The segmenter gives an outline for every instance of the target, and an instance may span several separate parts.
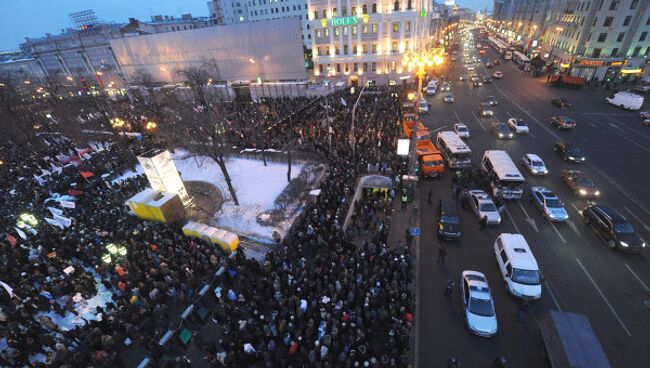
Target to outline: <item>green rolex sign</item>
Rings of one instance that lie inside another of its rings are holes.
[[[356,17],[339,17],[337,18],[332,18],[331,21],[331,25],[335,27],[340,26],[353,25],[357,25],[358,23],[358,18]]]

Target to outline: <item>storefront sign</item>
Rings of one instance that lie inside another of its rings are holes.
[[[356,25],[358,24],[358,17],[339,17],[337,18],[332,18],[331,21],[331,25],[335,27],[339,26]]]
[[[578,63],[579,64],[583,66],[590,66],[597,67],[602,66],[606,63],[604,61],[600,60],[579,60]]]
[[[562,68],[568,68],[570,67],[570,63],[561,63],[560,66]]]
[[[621,70],[621,74],[639,74],[643,72],[643,70],[639,68],[636,68],[632,69],[623,69]]]
[[[610,66],[616,67],[624,65],[626,63],[623,61],[614,61],[616,62],[612,62],[611,61]]]

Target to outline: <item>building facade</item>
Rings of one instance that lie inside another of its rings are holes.
[[[495,11],[494,16],[503,37],[515,42],[521,42],[528,48],[538,43],[542,46],[540,54],[550,62],[572,69],[571,73],[589,78],[595,77],[601,80],[617,73],[617,68],[623,70],[626,65],[633,67],[644,64],[650,54],[650,0],[494,0]]]
[[[203,70],[214,82],[287,81],[305,80],[307,76],[303,63],[303,46],[299,30],[301,21],[296,17],[257,22],[253,25],[246,23],[208,27],[179,32],[171,32],[111,39],[110,45],[127,80],[140,70],[148,72],[156,81],[166,83],[176,83],[187,80],[187,71],[194,69]]]
[[[233,24],[284,18],[297,17],[301,20],[301,32],[303,42],[307,49],[311,49],[312,41],[308,23],[307,4],[307,0],[215,0],[208,3],[209,12],[217,19],[220,15],[223,20],[223,24]]]
[[[25,55],[19,51],[7,52],[0,53],[0,75],[19,81],[41,81],[45,79],[45,73],[40,64],[33,58]]]
[[[313,44],[314,75],[320,80],[345,81],[349,84],[359,84],[370,82],[381,84],[394,84],[410,77],[411,73],[402,64],[403,54],[408,51],[433,45],[436,41],[430,31],[432,20],[432,1],[394,0],[309,0],[309,21]]]

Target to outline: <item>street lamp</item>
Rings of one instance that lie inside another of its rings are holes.
[[[416,162],[415,157],[415,153],[417,130],[418,124],[420,120],[420,102],[422,98],[422,81],[425,75],[425,67],[430,67],[434,65],[440,65],[444,60],[443,55],[444,49],[443,47],[430,49],[416,50],[409,51],[404,54],[402,61],[403,66],[405,66],[408,71],[415,71],[418,78],[418,82],[416,108],[416,121],[412,130],[411,145],[411,160],[409,170],[409,174],[414,174]]]
[[[549,56],[549,59],[551,59],[551,64],[554,64],[555,62],[555,57],[554,52],[559,34],[563,31],[563,28],[561,27],[556,27],[555,30],[556,31],[554,35],[555,36],[552,41],[552,49]],[[552,55],[552,60],[551,58]]]

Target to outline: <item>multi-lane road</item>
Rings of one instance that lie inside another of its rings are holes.
[[[613,367],[647,367],[650,361],[650,273],[649,248],[641,255],[622,253],[608,248],[604,241],[583,224],[579,210],[587,205],[586,201],[575,196],[560,179],[563,168],[575,167],[589,174],[603,193],[598,203],[610,205],[626,216],[646,242],[650,239],[650,129],[641,125],[638,113],[619,110],[606,104],[603,98],[609,93],[601,89],[570,90],[548,87],[543,79],[532,79],[508,60],[490,70],[482,62],[478,68],[479,75],[501,69],[504,78],[480,87],[472,87],[471,82],[458,80],[458,75],[466,72],[460,58],[448,70],[456,103],[444,104],[441,93],[428,98],[430,110],[422,119],[431,131],[451,130],[453,123],[462,122],[469,126],[472,136],[467,142],[472,151],[472,162],[476,167],[486,149],[506,150],[516,163],[524,153],[535,153],[542,157],[550,172],[546,177],[532,177],[524,172],[528,185],[541,185],[553,190],[565,203],[571,219],[566,223],[550,223],[525,200],[507,202],[507,212],[501,225],[481,231],[476,220],[469,211],[461,209],[463,237],[458,241],[446,242],[448,255],[444,265],[435,264],[440,243],[435,235],[436,201],[452,196],[451,174],[439,180],[421,182],[419,188],[421,233],[417,275],[417,297],[418,311],[415,354],[417,367],[443,367],[449,355],[460,358],[463,367],[489,367],[499,354],[506,354],[512,367],[547,367],[537,321],[554,309],[584,314],[588,317]],[[492,248],[496,237],[503,232],[522,233],[527,240],[544,276],[542,299],[533,303],[522,323],[515,318],[519,302],[506,293]],[[445,280],[452,279],[458,281],[462,270],[477,270],[486,274],[495,299],[499,328],[498,334],[489,338],[474,337],[465,327],[458,289],[448,298],[443,296]],[[530,135],[517,135],[511,140],[498,140],[489,127],[496,122],[506,122],[509,117],[523,118],[530,126]],[[563,140],[579,146],[586,155],[586,163],[577,167],[564,161],[551,150],[555,140]],[[577,128],[572,131],[558,131],[549,124],[549,116],[568,115],[577,121]],[[487,96],[495,96],[499,101],[493,118],[481,118],[478,113],[480,99]],[[562,111],[549,102],[555,96],[566,97],[573,105],[569,111]],[[426,199],[429,190],[433,190],[434,205],[429,205]],[[491,48],[484,60],[498,58]]]

